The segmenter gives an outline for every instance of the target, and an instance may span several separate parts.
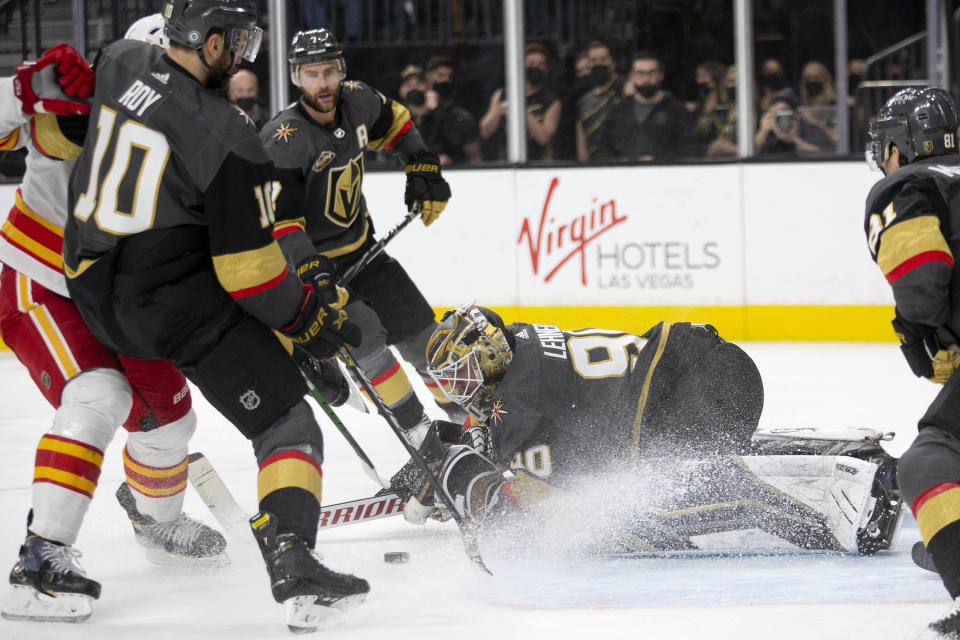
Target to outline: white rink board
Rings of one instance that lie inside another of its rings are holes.
[[[533,169],[445,170],[454,195],[445,211],[429,230],[415,223],[393,240],[388,251],[400,260],[435,307],[476,300],[495,306],[627,306],[892,305],[888,287],[868,255],[862,230],[863,204],[868,189],[881,175],[869,172],[861,161],[815,163],[741,164]],[[364,191],[378,231],[382,234],[403,217],[404,176],[401,171],[366,174]],[[11,207],[15,185],[0,185],[0,208]]]

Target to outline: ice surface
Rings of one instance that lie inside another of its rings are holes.
[[[924,627],[949,606],[938,577],[912,566],[908,550],[919,534],[908,514],[897,550],[865,558],[834,554],[610,559],[550,558],[531,552],[517,558],[515,547],[494,545],[483,548],[492,578],[474,568],[464,554],[455,524],[430,522],[418,528],[396,517],[321,532],[317,543],[327,565],[368,578],[373,588],[368,601],[356,609],[326,623],[321,635],[332,638],[391,640],[435,638],[499,640],[503,638],[624,638],[898,639],[930,637]],[[272,601],[263,564],[251,535],[243,527],[227,533],[232,564],[224,569],[191,572],[148,564],[134,539],[128,521],[112,494],[122,477],[122,431],[108,450],[98,491],[77,544],[90,576],[104,583],[91,620],[77,625],[0,621],[0,639],[118,640],[288,638],[281,606]],[[911,375],[895,344],[743,343],[765,377],[766,402],[761,424],[768,426],[870,427],[898,433],[887,449],[898,456],[916,435],[916,423],[938,388]],[[12,354],[0,351],[1,423],[6,464],[0,467],[0,504],[6,517],[0,532],[0,562],[14,563],[29,503],[34,450],[53,413]],[[193,397],[201,423],[190,448],[203,451],[245,508],[254,511],[256,466],[248,443],[197,394]],[[377,490],[339,434],[317,410],[325,434],[324,501],[339,502],[373,494]],[[403,450],[379,418],[344,409],[339,413],[385,477],[406,459]],[[214,519],[190,489],[185,509],[213,525]],[[412,559],[407,564],[385,564],[383,552],[408,551]]]

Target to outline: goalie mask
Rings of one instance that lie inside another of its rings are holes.
[[[484,421],[488,419],[493,407],[492,387],[502,379],[512,359],[512,351],[503,322],[496,313],[486,308],[473,305],[465,305],[446,313],[438,327],[429,338],[427,348],[428,371],[445,395],[468,411],[479,420]]]
[[[300,74],[301,67],[320,62],[337,61],[339,70],[339,80],[342,81],[346,76],[346,66],[341,46],[332,32],[325,28],[298,31],[293,38],[288,53],[288,62],[291,81],[295,86],[303,88],[306,81]]]
[[[877,120],[870,123],[867,161],[872,170],[880,169],[888,156],[890,144],[895,144],[900,153],[902,164],[908,164],[917,158],[957,153],[956,139],[958,120],[955,106],[950,94],[939,88],[927,88],[921,89],[909,88],[900,91],[887,101],[878,113]]]

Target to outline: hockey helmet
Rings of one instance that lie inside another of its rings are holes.
[[[166,34],[166,27],[164,19],[161,13],[155,13],[141,18],[136,21],[129,27],[124,36],[125,39],[129,39],[136,40],[159,46],[165,49],[169,48],[170,41]]]
[[[911,162],[916,158],[957,153],[956,138],[958,126],[957,112],[953,100],[948,92],[941,88],[931,87],[922,89],[910,88],[901,90],[886,102],[879,112],[876,121],[870,123],[867,160],[872,169],[881,169],[891,143],[896,145],[904,164]]]
[[[254,61],[259,50],[262,38],[262,30],[256,26],[257,12],[255,0],[164,0],[161,12],[166,22],[166,33],[171,42],[198,50],[202,48],[208,34],[215,29],[223,29],[225,41],[233,53],[250,62]]]
[[[513,353],[504,323],[498,314],[489,309],[474,305],[464,305],[445,313],[439,325],[428,340],[426,353],[428,365],[428,371],[445,395],[483,422],[487,420],[493,408],[492,387],[502,379],[512,359]]]
[[[325,28],[319,28],[303,31],[298,31],[293,37],[288,53],[288,59],[291,82],[296,86],[301,87],[299,71],[302,66],[324,61],[337,61],[340,69],[341,80],[346,77],[346,66],[341,45],[331,31]]]

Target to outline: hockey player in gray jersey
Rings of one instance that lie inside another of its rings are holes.
[[[94,334],[109,347],[130,357],[170,359],[252,443],[259,468],[257,480],[259,511],[250,522],[265,560],[274,598],[285,605],[288,626],[299,631],[311,629],[332,608],[346,608],[362,600],[370,588],[365,580],[325,568],[313,554],[322,486],[323,441],[318,425],[303,398],[307,388],[298,368],[271,330],[275,328],[309,356],[326,359],[342,344],[359,343],[359,331],[345,313],[346,293],[331,286],[304,286],[288,267],[271,233],[274,213],[273,167],[248,119],[215,90],[243,59],[252,60],[260,47],[254,0],[165,0],[162,9],[171,46],[167,53],[146,44],[125,40],[104,47],[95,63],[96,90],[87,137],[70,182],[70,217],[64,232],[64,265],[70,293]]]
[[[902,351],[913,373],[944,386],[919,421],[917,437],[900,459],[899,476],[904,495],[916,518],[923,544],[915,547],[914,556],[920,565],[937,570],[953,602],[953,608],[929,626],[949,638],[960,638],[960,374],[956,373],[960,360],[960,271],[955,259],[960,249],[960,157],[957,146],[958,116],[952,96],[941,88],[910,89],[899,91],[879,111],[876,122],[871,123],[868,162],[886,175],[867,194],[864,229],[870,254],[890,284],[895,302],[894,328],[900,340]]]
[[[469,520],[496,527],[534,518],[539,532],[552,532],[564,518],[574,518],[579,538],[597,521],[607,527],[585,542],[593,551],[627,551],[766,548],[773,541],[781,548],[873,552],[892,545],[899,521],[899,500],[883,495],[881,468],[888,472],[893,460],[874,442],[820,442],[766,433],[755,437],[763,402],[762,380],[754,363],[739,347],[720,338],[712,326],[661,322],[641,335],[598,329],[564,331],[551,324],[518,323],[507,325],[492,310],[468,304],[447,313],[427,345],[430,370],[443,390],[471,413],[467,432],[440,423],[425,439],[420,451],[438,470],[438,478]],[[403,511],[409,521],[421,521],[432,512],[432,493],[410,464],[396,476],[394,489],[408,501]],[[461,441],[444,452],[441,441]]]
[[[291,266],[319,253],[332,261],[323,268],[344,272],[375,243],[373,223],[362,190],[365,149],[396,151],[406,163],[406,204],[422,204],[422,221],[426,226],[433,223],[450,198],[450,188],[440,173],[438,159],[426,147],[406,108],[360,81],[346,81],[346,67],[341,46],[326,28],[298,32],[293,38],[288,57],[292,82],[301,89],[301,98],[264,125],[260,135],[281,176],[281,193],[296,197],[302,205],[288,216],[278,215],[274,232]],[[414,365],[438,401],[454,419],[463,419],[463,412],[437,389],[427,373],[423,355],[426,341],[436,325],[432,309],[401,265],[383,252],[348,284],[352,300],[346,309],[361,328],[363,340],[352,354],[407,432],[418,442],[428,421],[406,375],[388,346],[395,345],[404,359]]]

